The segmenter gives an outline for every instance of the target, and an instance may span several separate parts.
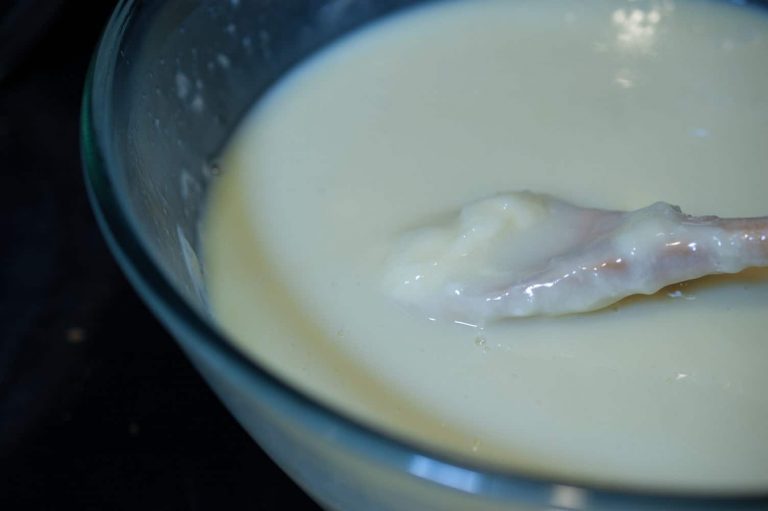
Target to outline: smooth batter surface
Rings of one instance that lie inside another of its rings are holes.
[[[407,12],[340,42],[299,68],[259,103],[238,132],[221,160],[224,174],[212,192],[204,247],[209,298],[219,323],[246,352],[299,387],[332,405],[381,428],[455,453],[523,471],[647,487],[752,490],[768,487],[768,340],[768,273],[760,271],[690,283],[588,315],[505,321],[481,328],[430,319],[393,301],[381,284],[387,259],[401,233],[472,201],[508,190],[530,189],[597,207],[629,210],[660,200],[680,205],[686,213],[749,216],[766,215],[768,182],[768,17],[760,10],[717,2],[508,1],[485,0],[441,3]]]

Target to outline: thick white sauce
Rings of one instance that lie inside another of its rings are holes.
[[[390,19],[341,42],[299,68],[268,95],[245,121],[221,160],[224,174],[212,192],[204,246],[209,297],[218,321],[242,349],[289,381],[331,405],[385,430],[479,460],[540,474],[664,488],[753,489],[768,487],[768,314],[768,273],[761,271],[697,281],[587,315],[503,321],[482,329],[445,321],[432,321],[394,301],[382,287],[387,258],[400,234],[467,203],[502,191],[530,189],[601,208],[635,210],[660,199],[681,206],[687,213],[750,216],[766,215],[768,182],[768,17],[759,10],[716,2],[511,1],[485,0],[433,4]]]

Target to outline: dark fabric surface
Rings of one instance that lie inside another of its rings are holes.
[[[24,0],[0,6],[0,143],[0,309],[0,509],[254,509],[319,510],[258,448],[212,394],[170,337],[139,300],[114,263],[95,224],[83,186],[78,145],[78,121],[81,93],[88,61],[115,2],[40,1]]]

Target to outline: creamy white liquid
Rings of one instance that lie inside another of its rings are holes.
[[[394,301],[382,287],[385,263],[399,235],[472,201],[508,190],[530,189],[601,208],[632,210],[662,199],[689,213],[752,217],[768,213],[768,93],[768,17],[762,11],[716,2],[507,1],[485,0],[431,4],[378,24],[335,45],[291,74],[256,107],[234,138],[221,161],[224,174],[212,192],[204,245],[209,298],[220,325],[244,351],[289,381],[332,406],[386,431],[485,462],[539,474],[659,488],[751,490],[768,487],[768,272],[758,271],[690,283],[588,315],[503,321],[481,329],[445,321],[432,321]]]

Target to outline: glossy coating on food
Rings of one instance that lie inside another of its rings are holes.
[[[768,222],[767,218],[744,219],[722,219],[714,216],[696,217],[685,214],[677,207],[662,202],[631,212],[623,212],[579,207],[551,196],[529,192],[514,192],[479,201],[464,207],[456,218],[443,225],[418,229],[407,234],[392,260],[386,280],[391,292],[399,300],[421,308],[431,317],[480,323],[501,318],[586,312],[602,308],[633,294],[652,294],[669,285],[711,274],[736,273],[750,267],[768,265]]]

